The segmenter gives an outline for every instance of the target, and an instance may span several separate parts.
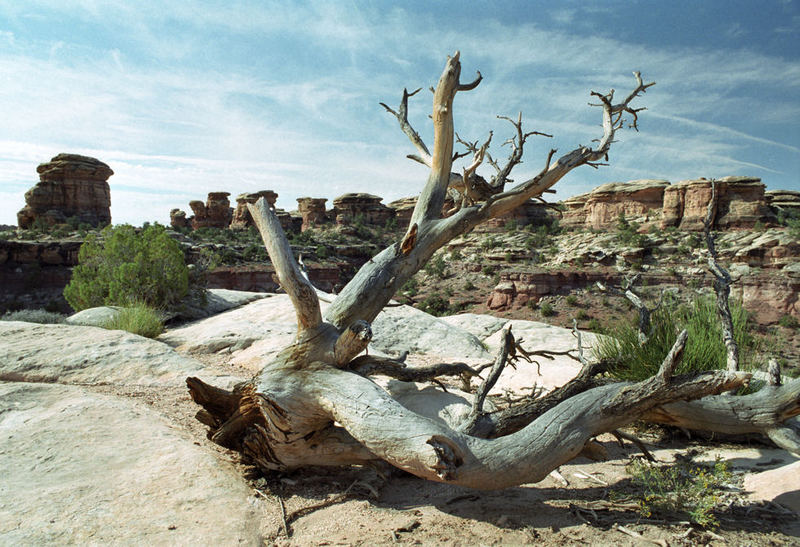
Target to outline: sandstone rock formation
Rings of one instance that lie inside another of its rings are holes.
[[[325,205],[327,198],[320,198],[302,197],[297,199],[298,205],[298,210],[302,217],[302,222],[301,231],[305,231],[316,226],[324,224],[327,219]]]
[[[228,197],[230,192],[210,192],[208,196],[206,204],[199,200],[190,201],[190,206],[195,215],[190,219],[192,228],[196,230],[203,227],[220,228],[228,228],[232,219],[232,209]]]
[[[231,229],[245,229],[254,225],[252,218],[247,208],[248,203],[254,204],[259,198],[264,197],[270,207],[274,208],[278,194],[270,190],[262,190],[262,191],[250,193],[244,193],[237,196],[236,201],[236,206],[230,226]]]
[[[337,225],[346,225],[351,224],[357,215],[363,215],[363,220],[366,224],[380,226],[385,225],[387,221],[395,216],[395,212],[392,208],[382,204],[382,198],[378,196],[365,193],[348,193],[334,199],[333,204],[333,215]]]
[[[591,228],[597,230],[614,227],[621,214],[629,220],[635,220],[645,222],[659,220],[665,189],[670,186],[668,181],[644,179],[623,183],[614,182],[602,185],[585,194],[567,199],[562,202],[566,209],[561,223],[564,227]]]
[[[738,228],[751,228],[758,222],[767,224],[776,222],[775,214],[768,208],[765,196],[765,186],[759,178],[743,177],[725,177],[717,180],[717,190],[719,198],[717,209],[715,227],[719,229]],[[668,187],[664,193],[662,228],[674,226],[684,230],[702,230],[708,204],[711,198],[711,182],[703,178],[678,182]]]
[[[25,194],[26,206],[17,213],[19,228],[29,228],[37,218],[51,225],[65,222],[68,218],[75,217],[79,222],[97,226],[105,226],[111,223],[110,206],[110,188],[107,180],[114,173],[108,165],[94,158],[73,154],[60,154],[52,158],[50,162],[41,164],[36,168],[41,180]]]
[[[765,191],[765,196],[770,207],[774,209],[776,213],[782,211],[786,213],[791,212],[800,215],[800,192],[796,191],[782,190]]]
[[[388,204],[388,207],[392,208],[395,212],[395,217],[397,220],[398,228],[403,229],[407,228],[416,205],[417,199],[416,197],[408,197],[393,201]]]
[[[177,208],[175,208],[170,211],[170,223],[171,227],[177,229],[187,228],[191,225],[188,219],[187,219],[185,211],[181,210]]]

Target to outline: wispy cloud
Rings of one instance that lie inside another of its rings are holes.
[[[433,11],[416,7],[384,9],[347,3],[234,3],[212,6],[204,2],[167,3],[158,8],[122,1],[77,0],[68,5],[54,0],[0,3],[0,103],[10,105],[0,130],[0,183],[17,197],[0,205],[0,222],[10,222],[22,203],[23,187],[35,182],[35,165],[62,151],[88,152],[113,166],[114,220],[136,220],[141,211],[154,211],[164,221],[169,210],[213,190],[240,192],[271,188],[281,194],[279,205],[293,207],[293,198],[310,192],[331,198],[346,191],[368,191],[392,199],[417,192],[425,173],[403,157],[412,150],[394,120],[378,107],[378,101],[397,104],[402,88],[435,84],[445,55],[461,48],[465,80],[479,68],[486,78],[479,88],[456,99],[457,128],[465,138],[483,138],[490,129],[509,136],[509,126],[494,117],[523,111],[529,128],[557,134],[553,141],[530,143],[533,154],[522,170],[534,172],[540,167],[535,153],[556,145],[562,152],[599,136],[599,110],[588,107],[589,90],[626,92],[632,85],[631,71],[637,69],[659,84],[642,98],[642,134],[625,133],[613,152],[613,168],[574,175],[573,180],[605,181],[631,175],[678,178],[727,169],[766,175],[787,171],[759,159],[758,150],[772,150],[782,162],[797,163],[800,110],[795,99],[800,91],[800,64],[795,57],[773,57],[744,46],[734,52],[708,47],[662,46],[591,33],[568,24],[577,15],[572,5],[548,12],[557,26],[489,17],[481,20],[480,30],[456,24],[446,27]],[[106,36],[97,42],[55,33],[24,34],[25,25],[43,24],[42,15],[67,18]],[[425,90],[412,100],[410,118],[427,141],[432,137],[428,118],[430,94]],[[669,129],[659,140],[651,131]],[[147,195],[162,190],[155,202]]]

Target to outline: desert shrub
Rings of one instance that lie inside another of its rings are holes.
[[[651,464],[638,459],[632,461],[626,468],[636,489],[633,498],[638,502],[640,513],[643,517],[684,515],[691,521],[702,526],[716,526],[718,522],[713,513],[714,509],[721,508],[723,500],[720,492],[726,489],[732,478],[727,463],[717,460],[713,466],[699,465],[684,461],[666,465]],[[612,490],[612,499],[631,498]]]
[[[638,223],[628,221],[621,212],[617,221],[617,232],[616,237],[617,241],[624,245],[630,245],[636,247],[642,247],[646,245],[647,241],[647,236],[638,233],[639,226]]]
[[[415,296],[418,292],[419,286],[417,279],[413,277],[408,279],[401,288],[400,292],[405,295],[411,297]]]
[[[154,223],[138,233],[131,225],[121,225],[104,229],[100,234],[89,234],[79,251],[79,264],[74,268],[71,281],[64,290],[64,295],[70,305],[76,310],[105,305],[117,305],[126,306],[140,301],[155,308],[167,308],[181,300],[188,293],[189,273],[182,252],[177,242],[169,237],[164,227]]]
[[[611,375],[623,380],[639,381],[653,376],[658,370],[665,357],[673,345],[680,330],[687,329],[688,339],[681,362],[675,373],[680,374],[726,368],[726,349],[723,342],[721,325],[713,297],[700,297],[690,305],[679,305],[673,300],[668,301],[651,316],[652,331],[645,345],[639,345],[637,321],[633,321],[620,324],[609,330],[609,336],[598,341],[595,351],[599,358],[612,360],[616,363],[611,369]],[[731,301],[735,341],[739,345],[740,369],[756,368],[757,342],[749,329],[747,312],[738,301]]]
[[[56,324],[65,322],[62,314],[40,309],[21,309],[23,310],[11,311],[1,315],[0,320],[7,321],[19,321],[32,323],[49,324]]]
[[[551,304],[550,304],[546,302],[540,306],[540,312],[543,317],[549,317],[555,315],[555,311]]]
[[[164,324],[158,311],[142,302],[133,302],[129,306],[121,308],[115,316],[104,323],[101,327],[111,330],[124,330],[142,336],[150,338],[155,338],[164,331]]]
[[[589,313],[585,311],[587,310],[579,309],[576,314],[575,317],[577,320],[582,321],[590,318]]]
[[[470,281],[472,280],[467,280],[462,288],[466,291],[472,291],[476,289],[476,286]]]
[[[445,279],[449,274],[444,259],[442,255],[438,255],[437,257],[429,261],[424,268],[425,272],[429,275],[434,276],[440,279]]]
[[[573,294],[571,294],[566,297],[566,303],[571,306],[578,306],[579,301],[578,300],[577,296]]]
[[[439,316],[447,314],[450,310],[450,306],[449,301],[438,294],[436,293],[430,295],[421,302],[420,309],[434,316]]]

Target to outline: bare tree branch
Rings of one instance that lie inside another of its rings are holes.
[[[303,274],[293,256],[291,248],[276,215],[269,207],[266,201],[262,196],[255,204],[247,204],[248,209],[261,235],[270,258],[278,276],[281,286],[289,296],[296,311],[299,334],[304,330],[312,329],[320,325],[322,319],[317,291]]]
[[[431,167],[432,163],[432,159],[429,150],[422,140],[419,134],[413,129],[408,120],[408,99],[419,92],[421,88],[419,88],[410,94],[404,87],[402,99],[397,111],[394,110],[382,102],[380,104],[385,110],[394,115],[397,119],[403,132],[407,135],[413,145],[417,148],[419,155],[408,155],[409,158]]]

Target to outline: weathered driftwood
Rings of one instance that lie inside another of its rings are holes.
[[[539,174],[511,189],[499,191],[474,204],[466,203],[450,217],[441,218],[442,205],[451,180],[454,141],[453,104],[456,93],[473,89],[481,79],[462,85],[458,52],[446,64],[433,96],[434,141],[429,160],[431,171],[417,203],[406,235],[365,264],[322,316],[316,291],[298,268],[279,222],[264,200],[248,205],[283,287],[292,300],[297,315],[298,333],[294,343],[265,365],[253,379],[231,392],[210,387],[193,377],[187,380],[192,398],[204,408],[199,417],[211,428],[210,436],[216,442],[241,452],[249,461],[266,470],[285,470],[310,465],[347,465],[382,460],[422,478],[483,489],[500,488],[542,479],[559,465],[577,455],[593,436],[622,426],[671,402],[693,400],[747,384],[749,374],[725,371],[685,377],[672,377],[686,337],[681,337],[655,377],[637,384],[617,383],[591,388],[565,399],[513,433],[490,439],[466,434],[457,427],[422,416],[406,408],[359,371],[402,374],[403,368],[368,358],[355,358],[367,345],[372,335],[369,325],[403,283],[416,273],[439,247],[487,219],[501,215],[546,191],[576,166],[594,165],[606,156],[626,113],[636,124],[636,112],[629,104],[649,87],[636,72],[636,87],[622,102],[614,103],[613,91],[605,95],[594,93],[602,110],[603,133],[595,148],[581,146],[552,162],[553,150]],[[511,169],[520,161],[524,138],[518,138],[508,166],[499,168],[504,184]],[[442,367],[427,374],[453,373],[469,374],[463,367]],[[464,173],[468,179],[486,155],[485,150]],[[426,148],[404,127],[427,164]],[[396,114],[402,125],[406,112]]]

